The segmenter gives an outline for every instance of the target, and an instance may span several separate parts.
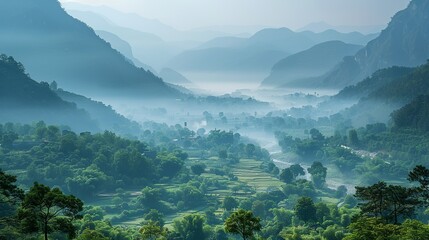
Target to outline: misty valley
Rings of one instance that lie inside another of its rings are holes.
[[[6,0],[0,2],[0,240],[30,239],[125,240],[342,240],[428,240],[429,234],[429,0],[409,0],[382,24],[347,26],[340,22],[335,25],[316,22],[301,28],[289,28],[286,20],[280,28],[251,24],[240,26],[231,25],[181,29],[144,16],[133,0],[118,2],[102,0],[91,3],[80,0]],[[363,2],[359,19],[366,19],[363,9],[377,7]],[[276,6],[273,0],[267,0],[265,6]],[[125,7],[135,8],[135,12],[124,11]],[[148,9],[151,1],[142,1]]]

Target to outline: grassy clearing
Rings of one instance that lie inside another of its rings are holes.
[[[279,187],[284,184],[278,179],[267,173],[262,171],[259,167],[261,163],[253,159],[241,159],[240,162],[233,170],[234,175],[238,177],[239,181],[247,184],[252,187],[258,192],[266,191],[268,187]]]

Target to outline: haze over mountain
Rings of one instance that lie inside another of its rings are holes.
[[[323,78],[319,85],[325,87],[343,87],[349,85],[354,84],[375,72],[376,70],[393,66],[402,66],[413,67],[424,63],[429,57],[429,2],[424,0],[412,0],[405,10],[399,12],[394,16],[386,29],[381,32],[380,36],[368,43],[368,45],[357,53],[353,58],[348,58]]]
[[[0,123],[8,122],[31,123],[43,120],[47,123],[61,125],[67,125],[76,130],[85,131],[99,129],[94,121],[90,118],[89,114],[85,111],[77,108],[75,104],[65,101],[55,94],[50,88],[48,82],[38,83],[30,78],[22,64],[17,62],[11,57],[4,55],[0,55]]]
[[[99,31],[109,32],[117,36],[127,42],[132,48],[134,55],[138,60],[155,68],[158,70],[163,67],[168,60],[175,55],[186,49],[193,47],[195,44],[186,42],[174,43],[169,43],[165,41],[160,37],[152,33],[141,31],[127,27],[118,26],[110,20],[103,16],[87,11],[68,10],[68,12],[78,19],[84,22],[96,30]]]
[[[131,121],[123,116],[117,113],[111,106],[107,106],[103,103],[98,101],[93,100],[84,96],[69,92],[64,90],[60,88],[56,88],[51,86],[51,90],[52,90],[62,99],[66,101],[74,103],[78,108],[83,109],[88,112],[91,118],[96,124],[98,129],[102,131],[108,130],[116,133],[122,135],[132,136],[136,136],[140,131],[140,127],[138,123]]]
[[[74,3],[65,3],[64,6],[68,13],[86,23],[96,30],[100,30],[114,34],[126,41],[130,44],[133,50],[134,56],[142,62],[155,68],[159,72],[171,58],[180,53],[186,50],[194,48],[206,41],[216,37],[229,35],[230,34],[208,29],[200,29],[185,31],[179,31],[156,20],[148,19],[136,14],[126,13],[104,6],[93,6]],[[251,34],[243,34],[247,36]]]
[[[364,46],[349,44],[339,41],[328,41],[312,47],[306,50],[287,57],[276,63],[273,67],[269,76],[261,84],[262,87],[274,87],[278,86],[287,87],[302,87],[306,84],[305,79],[321,75],[333,68],[343,57],[355,54],[359,50]]]
[[[168,42],[194,41],[195,42],[204,42],[217,37],[232,35],[250,35],[263,28],[263,26],[209,26],[188,30],[178,30],[171,26],[167,25],[156,19],[152,19],[146,18],[141,15],[134,13],[127,13],[105,6],[94,6],[72,2],[67,2],[63,4],[65,9],[73,15],[77,11],[83,11],[109,19],[114,24],[118,26],[125,27],[140,31],[142,32],[151,33],[159,37]],[[89,23],[92,24],[91,20]]]
[[[178,85],[183,85],[192,84],[192,82],[190,81],[184,76],[178,72],[172,69],[168,68],[164,68],[160,71],[159,75],[165,82]]]
[[[13,56],[24,64],[34,79],[50,82],[56,81],[65,89],[81,93],[92,97],[106,95],[112,96],[145,97],[176,97],[179,93],[167,86],[157,77],[151,73],[136,67],[121,54],[117,51],[111,48],[110,44],[99,38],[91,28],[68,15],[61,7],[58,1],[50,0],[33,1],[29,0],[18,0],[14,1],[1,1],[0,6],[0,35],[9,37],[0,39],[0,51]]]
[[[343,103],[358,102],[340,112],[345,118],[352,119],[353,126],[361,126],[378,122],[387,122],[390,118],[390,114],[394,111],[415,100],[419,95],[429,95],[429,63],[426,64],[415,68],[399,67],[392,67],[376,71],[372,76],[362,81],[355,85],[347,87],[334,96],[327,102],[321,104],[320,107],[325,109],[334,108],[335,105],[340,105]]]
[[[301,28],[297,29],[297,31],[310,31],[318,33],[319,32],[323,32],[327,30],[334,30],[340,32],[346,33],[355,32],[359,32],[365,34],[369,34],[378,33],[386,27],[383,25],[378,25],[356,26],[349,26],[343,25],[335,26],[322,21],[318,21],[320,22],[315,22],[308,24],[305,26]]]
[[[117,50],[127,58],[135,65],[138,67],[141,67],[152,72],[152,73],[156,73],[156,72],[153,68],[148,65],[143,63],[134,56],[131,46],[127,42],[120,38],[116,35],[112,33],[100,30],[99,29],[96,33],[96,34],[103,39],[111,44],[112,48],[116,49]]]
[[[344,34],[331,30],[320,33],[306,32],[295,32],[286,28],[278,29],[263,29],[252,36],[248,38],[227,37],[217,38],[207,42],[195,49],[184,52],[173,58],[168,65],[175,69],[185,73],[190,72],[203,72],[207,71],[228,72],[259,72],[263,75],[268,73],[272,66],[280,60],[294,53],[302,51],[322,42],[334,40],[341,40],[348,43],[352,43],[365,44],[372,39],[376,35],[364,35],[356,32]],[[194,81],[198,80],[190,79]]]

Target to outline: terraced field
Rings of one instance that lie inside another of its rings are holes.
[[[241,159],[238,164],[231,165],[231,171],[238,180],[231,181],[228,176],[222,176],[211,173],[204,173],[200,176],[218,181],[226,187],[221,189],[212,187],[208,189],[206,195],[211,199],[210,202],[214,201],[222,202],[225,197],[232,196],[238,199],[247,198],[259,192],[264,192],[271,187],[280,187],[283,183],[273,176],[263,171],[260,167],[261,161],[253,159]],[[227,163],[217,158],[202,159],[192,158],[187,161],[186,166],[187,168],[196,163],[204,163],[207,167],[207,171],[211,168],[221,166]],[[166,227],[172,227],[171,225],[174,219],[192,213],[203,213],[207,210],[206,206],[201,208],[189,209],[178,213],[165,216]],[[100,196],[99,201],[90,203],[93,205],[100,205],[104,206],[113,205],[112,200],[116,195],[115,194]],[[143,216],[141,216],[118,223],[120,225],[135,226],[139,226],[143,220]],[[178,184],[158,184],[155,186],[164,188],[168,191],[172,191],[180,187]],[[138,196],[138,191],[125,191],[128,201],[131,201]],[[223,209],[218,208],[215,213],[216,215],[221,216],[223,212]],[[112,218],[116,214],[110,214],[106,216]]]

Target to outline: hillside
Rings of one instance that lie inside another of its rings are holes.
[[[38,1],[24,0],[2,1],[0,5],[0,34],[9,37],[0,39],[0,51],[13,56],[24,64],[35,79],[49,82],[56,81],[67,90],[84,94],[91,97],[98,96],[159,97],[177,97],[180,93],[168,87],[157,77],[151,73],[136,67],[117,51],[111,48],[110,44],[98,37],[93,30],[83,23],[68,15],[61,7],[60,3],[55,0],[42,0]]]
[[[0,55],[0,122],[4,123],[8,122],[31,123],[43,120],[47,123],[61,125],[66,125],[78,131],[98,131],[99,129],[95,122],[91,120],[88,112],[77,108],[75,104],[65,101],[52,91],[46,82],[38,83],[31,79],[25,71],[23,65],[17,62],[11,57],[4,55]]]
[[[66,101],[75,103],[78,108],[85,109],[97,125],[99,129],[103,131],[107,130],[115,133],[121,135],[126,135],[135,136],[140,130],[138,123],[134,122],[119,114],[110,106],[106,106],[105,104],[77,94],[65,91],[61,89],[53,89],[56,94],[62,99]]]
[[[153,68],[148,65],[143,63],[134,56],[133,51],[129,43],[112,33],[105,31],[100,30],[96,31],[97,35],[106,41],[111,44],[112,48],[116,49],[117,50],[133,63],[135,66],[145,68],[143,69],[148,70],[156,74],[156,72]]]
[[[165,82],[178,85],[188,84],[192,84],[193,83],[184,76],[178,72],[172,69],[168,68],[164,68],[160,71],[159,75]]]
[[[358,52],[351,61],[344,61],[327,75],[324,78],[319,85],[325,87],[342,87],[354,84],[375,72],[376,70],[393,66],[398,66],[413,67],[424,63],[429,57],[429,2],[424,0],[413,0],[405,10],[399,12],[394,16],[386,29],[381,32],[380,36],[367,44],[366,47]],[[358,69],[358,71],[350,71],[347,69]]]
[[[261,84],[262,87],[276,86],[289,87],[296,87],[305,86],[306,82],[301,82],[300,80],[305,78],[316,77],[323,74],[336,66],[337,63],[346,56],[355,54],[363,46],[350,44],[339,41],[330,41],[319,44],[308,49],[283,59],[274,65],[269,76]]]
[[[367,123],[386,122],[390,119],[390,114],[394,111],[415,100],[419,95],[429,95],[429,63],[416,68],[401,68],[397,67],[378,71],[373,77],[369,78],[353,87],[349,87],[345,89],[332,99],[331,105],[345,100],[351,101],[359,99],[359,102],[351,107],[341,112],[345,116],[351,119],[355,124],[360,125]]]
[[[392,118],[396,127],[403,128],[413,128],[422,130],[426,132],[429,130],[429,95],[421,95],[411,102],[400,109],[392,113]]]

